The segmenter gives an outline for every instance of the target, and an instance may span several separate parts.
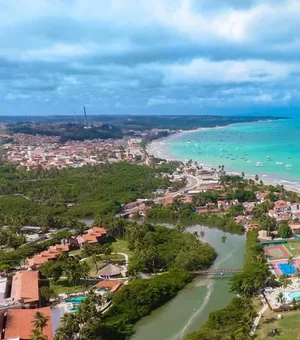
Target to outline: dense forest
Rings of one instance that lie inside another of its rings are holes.
[[[1,215],[24,215],[29,219],[41,215],[80,217],[86,217],[98,214],[115,214],[121,209],[121,205],[139,198],[151,197],[153,192],[159,188],[165,189],[172,186],[172,183],[161,175],[161,171],[145,166],[120,162],[115,164],[104,164],[59,170],[47,170],[39,169],[29,172],[9,166],[0,168],[0,191],[2,195],[0,201]]]

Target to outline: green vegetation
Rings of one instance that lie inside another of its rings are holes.
[[[62,293],[66,293],[66,294],[79,292],[84,291],[88,289],[88,286],[84,283],[80,285],[70,285],[67,279],[61,279],[54,283],[52,282],[50,283],[50,287],[57,295]]]
[[[101,225],[104,221],[108,231],[107,243],[99,247],[99,251],[94,247],[85,247],[78,256],[88,257],[87,261],[78,262],[78,258],[72,260],[63,257],[52,263],[41,266],[41,270],[52,282],[56,273],[57,278],[62,275],[68,277],[65,283],[69,286],[73,285],[77,289],[78,278],[83,277],[82,263],[87,263],[89,267],[99,265],[99,254],[105,254],[104,246],[110,251],[115,250],[131,254],[128,271],[134,276],[133,280],[120,291],[114,295],[112,307],[100,318],[100,314],[95,312],[91,315],[86,327],[84,327],[84,334],[89,334],[88,339],[118,340],[124,340],[133,334],[135,322],[172,298],[194,277],[192,270],[208,268],[213,262],[216,256],[214,249],[209,245],[198,240],[196,235],[188,233],[180,226],[174,229],[169,229],[162,226],[156,226],[146,223],[140,224],[126,220],[106,216],[102,218],[98,217],[96,223]],[[150,280],[135,279],[135,275],[141,272],[155,273]],[[65,317],[59,332],[67,334],[71,328]],[[80,310],[74,317],[76,321],[73,325],[74,329],[78,328],[78,318],[82,318]],[[61,280],[50,287],[56,292],[60,290],[55,285],[61,284]],[[114,253],[107,258],[114,258]],[[119,236],[118,241],[113,237]],[[119,256],[115,260],[120,260]]]
[[[126,235],[129,250],[133,251],[134,255],[130,262],[128,271],[133,274],[140,271],[156,272],[161,271],[165,271],[175,267],[189,271],[208,268],[212,263],[216,256],[214,249],[209,245],[198,240],[195,235],[176,229],[171,229],[161,226],[154,226],[150,224],[145,224],[139,225],[134,223],[130,223],[127,228]]]
[[[214,311],[209,314],[208,320],[201,329],[190,334],[184,340],[225,340],[229,339],[236,340],[251,340],[250,333],[252,325],[252,321],[256,315],[256,313],[252,305],[251,300],[244,298],[234,298],[226,308]]]
[[[43,251],[49,247],[49,246],[57,244],[61,239],[67,238],[71,237],[69,232],[58,232],[53,238],[37,243],[33,243],[27,244],[15,250],[9,252],[1,250],[0,253],[0,270],[4,270],[15,266],[19,266],[26,258],[34,255]]]
[[[246,250],[244,258],[244,264],[243,271],[235,275],[231,280],[231,291],[238,294],[248,297],[252,297],[265,286],[265,283],[268,276],[268,268],[264,254],[263,248],[259,242],[257,238],[258,235],[256,231],[247,232]]]
[[[292,232],[291,228],[289,226],[286,222],[282,222],[278,227],[278,235],[283,238],[289,238],[291,236]]]
[[[297,311],[286,311],[284,314],[282,319],[278,320],[277,315],[279,314],[274,312],[270,312],[261,319],[256,333],[257,335],[257,339],[260,340],[272,338],[271,334],[273,329],[277,328],[278,332],[275,338],[279,340],[289,340],[296,339],[299,335],[299,325],[300,313],[297,309]]]
[[[58,224],[57,220],[68,217],[83,217],[97,215],[114,214],[121,209],[121,204],[127,203],[141,197],[150,197],[157,188],[173,187],[168,179],[162,177],[160,170],[156,170],[143,165],[139,165],[120,162],[115,164],[101,164],[93,166],[87,166],[80,168],[71,168],[60,170],[47,170],[39,169],[29,172],[9,166],[0,168],[0,193],[11,196],[0,197],[1,218],[6,223],[12,215],[21,218],[24,223],[43,225]],[[16,194],[21,194],[28,197],[12,196]],[[74,205],[68,207],[69,202]],[[46,220],[51,217],[51,221]]]
[[[118,293],[117,293],[113,299],[113,305],[104,316],[102,320],[94,330],[95,340],[100,338],[96,336],[101,334],[101,339],[107,340],[116,339],[126,339],[133,334],[133,326],[139,319],[148,314],[153,310],[164,304],[176,295],[178,291],[184,287],[189,282],[190,282],[193,276],[187,272],[182,270],[169,270],[171,272],[155,276],[149,280],[137,279],[135,280]]]
[[[247,236],[245,259],[243,271],[234,276],[231,280],[231,291],[235,293],[240,294],[241,298],[234,298],[230,304],[226,308],[210,313],[208,320],[200,330],[192,333],[186,337],[186,340],[225,340],[229,339],[236,340],[242,340],[253,339],[250,336],[251,327],[256,314],[251,298],[259,292],[265,285],[266,280],[268,276],[268,268],[266,264],[262,248],[257,239],[257,231],[250,231]]]

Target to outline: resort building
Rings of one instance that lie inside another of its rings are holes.
[[[36,312],[40,312],[45,316],[49,316],[49,321],[47,322],[47,326],[43,329],[43,333],[47,338],[47,340],[53,340],[53,332],[52,328],[51,311],[49,306],[44,308],[34,309],[10,309],[5,312],[4,311],[0,312],[0,321],[1,331],[0,339],[23,340],[27,340],[31,339],[32,331],[34,327],[33,323]]]
[[[102,227],[93,227],[87,231],[87,233],[77,237],[77,240],[80,247],[81,247],[85,244],[89,244],[91,245],[98,244],[102,243],[106,236],[106,229]]]
[[[100,278],[107,279],[108,279],[125,276],[125,271],[119,266],[112,264],[110,264],[99,270],[98,274]]]
[[[49,261],[49,260],[53,260],[57,258],[61,253],[65,253],[69,252],[70,248],[69,245],[63,244],[58,244],[48,248],[48,250],[41,252],[43,253],[38,254],[33,257],[26,260],[27,265],[33,270],[37,269],[39,266]]]
[[[11,297],[12,302],[17,302],[21,303],[23,308],[38,308],[40,305],[39,282],[39,271],[21,271],[14,275],[12,280]]]
[[[119,282],[121,281],[111,280],[103,280],[105,281],[101,281],[98,283],[96,285],[97,292],[104,293],[108,292],[113,293],[118,291],[123,288],[123,283]]]

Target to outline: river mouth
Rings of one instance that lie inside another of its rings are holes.
[[[224,277],[215,278],[205,277],[197,277],[181,291],[176,297],[166,304],[145,317],[136,324],[136,332],[131,340],[182,340],[189,333],[200,328],[206,321],[210,312],[222,308],[226,307],[234,295],[229,293],[228,278]],[[212,268],[220,269],[221,268],[235,269],[243,267],[243,258],[245,250],[245,235],[237,235],[226,233],[214,228],[196,225],[187,228],[187,231],[193,233],[197,231],[199,235],[203,235],[200,239],[210,244],[216,249],[218,256]]]

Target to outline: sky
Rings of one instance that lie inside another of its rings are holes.
[[[294,0],[79,0],[0,0],[0,115],[42,115],[65,114],[82,113],[82,106],[86,105],[89,114],[207,114],[264,112],[297,110],[300,102],[300,0]]]

